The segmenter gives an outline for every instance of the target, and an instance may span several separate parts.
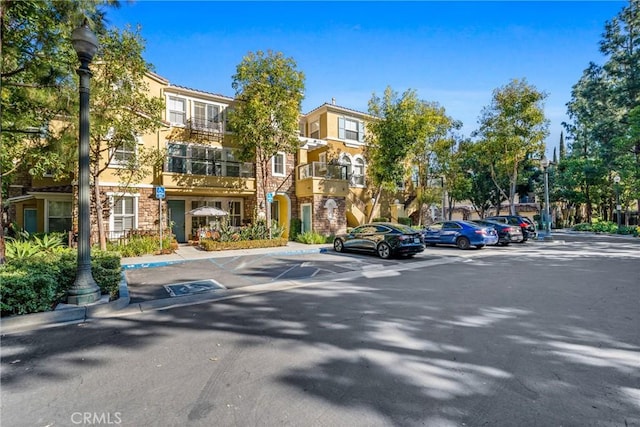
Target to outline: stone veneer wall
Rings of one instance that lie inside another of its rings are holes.
[[[315,195],[312,197],[302,197],[297,199],[299,204],[312,203],[312,230],[317,233],[324,235],[333,235],[345,233],[347,228],[346,215],[346,199],[343,197],[336,197],[320,195]],[[325,207],[329,199],[333,200],[336,206],[333,213],[333,219],[329,219],[329,210]]]

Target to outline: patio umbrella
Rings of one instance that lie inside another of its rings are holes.
[[[216,217],[227,216],[228,212],[216,207],[210,206],[202,206],[187,212],[188,215],[197,216],[211,216]]]

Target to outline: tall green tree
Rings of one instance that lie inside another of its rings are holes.
[[[605,29],[600,45],[600,50],[607,58],[603,65],[590,63],[577,83],[573,87],[571,101],[566,105],[571,122],[564,124],[571,141],[568,156],[580,159],[579,163],[583,164],[584,200],[587,212],[587,220],[590,221],[596,208],[600,214],[605,213],[607,205],[612,210],[614,193],[612,176],[616,174],[633,177],[640,166],[640,140],[629,139],[629,129],[632,125],[633,119],[631,112],[640,105],[640,0],[631,0],[617,15],[605,24]],[[637,204],[640,208],[640,197],[636,196]],[[568,180],[572,179],[561,175]]]
[[[424,101],[422,113],[425,125],[426,137],[423,141],[418,140],[411,148],[409,152],[409,157],[417,176],[417,200],[420,207],[420,225],[422,218],[422,214],[429,205],[433,204],[437,201],[444,200],[442,192],[448,191],[450,207],[455,199],[456,192],[454,191],[457,187],[456,181],[459,175],[456,168],[457,163],[456,152],[458,141],[454,132],[462,127],[462,123],[455,120],[446,114],[445,108],[436,103]],[[436,192],[432,184],[435,178],[439,178],[442,185]],[[445,205],[442,210],[447,210]]]
[[[32,175],[39,175],[46,171],[63,171],[69,159],[62,148],[64,140],[60,133],[48,132],[50,122],[59,117],[67,117],[74,111],[77,95],[75,80],[76,55],[70,42],[71,32],[87,18],[97,29],[103,28],[104,5],[117,6],[119,2],[112,0],[103,1],[83,0],[64,1],[42,0],[0,0],[0,146],[0,206],[15,172],[27,167]],[[4,262],[4,237],[2,233],[4,226],[0,223],[0,263]]]
[[[491,165],[491,178],[498,191],[508,199],[511,214],[515,214],[515,197],[518,183],[519,173],[525,161],[532,157],[541,157],[544,152],[544,140],[548,134],[548,127],[549,123],[544,114],[543,102],[547,95],[523,80],[514,79],[505,86],[494,90],[491,104],[483,109],[480,120],[480,128],[474,134],[484,141],[487,155],[495,160],[495,164]],[[506,190],[500,185],[499,178],[502,174],[508,178],[509,184]]]
[[[261,186],[258,190],[258,199],[262,198],[265,207],[268,206],[267,195],[270,172],[269,163],[278,152],[295,153],[299,147],[298,133],[299,129],[299,118],[305,85],[305,77],[303,72],[297,70],[297,66],[294,60],[286,57],[280,52],[249,52],[237,67],[232,84],[237,101],[228,117],[229,123],[239,147],[238,156],[241,161],[255,161],[257,166],[256,170]],[[266,209],[267,225],[271,227],[270,209]]]
[[[370,184],[373,188],[373,205],[367,218],[370,222],[383,190],[394,192],[398,182],[403,182],[411,165],[411,154],[416,153],[417,145],[425,143],[433,127],[432,119],[434,110],[432,105],[424,101],[418,99],[416,92],[410,89],[400,95],[388,86],[381,98],[374,93],[369,101],[369,114],[374,118],[367,124],[366,147],[364,153],[367,160],[367,172]]]
[[[600,51],[609,57],[603,67],[614,83],[611,92],[612,101],[620,110],[620,116],[619,120],[622,128],[613,139],[611,148],[617,161],[612,162],[619,173],[631,177],[636,176],[636,184],[638,179],[636,173],[640,166],[640,138],[628,138],[633,132],[630,128],[634,126],[635,117],[631,117],[632,112],[640,106],[640,0],[630,0],[627,6],[622,9],[619,14],[606,23],[603,38],[600,42]],[[637,210],[640,211],[640,196],[636,191]],[[635,163],[626,162],[630,153],[633,157]],[[621,144],[621,140],[627,142]],[[622,138],[625,134],[627,138]]]

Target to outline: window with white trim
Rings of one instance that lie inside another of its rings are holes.
[[[352,185],[359,186],[365,186],[364,166],[365,167],[364,163],[364,159],[360,157],[356,157],[354,160],[353,170],[352,177],[351,181]]]
[[[222,110],[219,105],[209,104],[202,102],[194,102],[193,123],[194,127],[201,129],[214,130],[222,130]]]
[[[286,157],[285,153],[280,152],[273,156],[272,161],[272,176],[285,176],[285,165]]]
[[[168,102],[169,120],[172,125],[184,125],[186,118],[186,101],[184,98],[172,97],[170,95]]]
[[[112,222],[111,237],[119,237],[125,235],[127,231],[137,228],[136,209],[136,198],[132,196],[113,196]]]
[[[71,230],[72,224],[72,201],[58,201],[48,200],[47,232],[66,232]]]
[[[320,136],[320,124],[319,120],[315,121],[310,124],[310,137],[313,138],[318,139]]]
[[[344,117],[338,117],[338,138],[345,140],[351,140],[360,142],[364,142],[364,122],[355,119]]]
[[[131,164],[131,162],[135,161],[137,153],[137,144],[138,144],[136,140],[129,140],[121,142],[121,144],[113,149],[113,155],[111,159],[111,165],[126,165]]]
[[[342,155],[339,160],[339,164],[344,167],[345,171],[346,171],[347,177],[350,177],[352,173],[352,163],[351,158],[347,155]]]

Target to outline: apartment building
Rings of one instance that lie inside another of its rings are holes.
[[[363,153],[368,114],[337,106],[334,100],[300,116],[300,148],[296,154],[278,153],[271,159],[266,189],[258,183],[259,165],[239,161],[234,155],[236,147],[227,125],[227,112],[235,100],[226,96],[175,85],[158,75],[148,73],[149,95],[163,98],[165,102],[164,124],[156,133],[137,136],[137,147],[121,147],[116,150],[100,183],[100,191],[106,208],[103,214],[108,238],[117,238],[132,230],[158,230],[162,211],[162,223],[169,224],[179,243],[197,239],[200,230],[215,226],[221,218],[193,216],[188,212],[201,206],[214,206],[228,212],[227,220],[231,226],[239,227],[266,215],[268,209],[271,218],[284,227],[288,236],[293,217],[300,220],[302,231],[314,231],[324,234],[340,233],[363,222],[373,203],[365,185],[366,162]],[[73,181],[57,182],[51,177],[35,178],[23,173],[10,189],[10,216],[16,224],[30,232],[66,231],[73,229]],[[142,146],[166,151],[164,165],[140,182],[129,184],[124,190],[115,173]],[[97,240],[96,220],[92,217],[92,242]],[[380,203],[381,212],[391,216],[388,204]],[[158,186],[164,188],[164,199],[156,198]],[[264,205],[264,193],[270,193],[271,202]]]

